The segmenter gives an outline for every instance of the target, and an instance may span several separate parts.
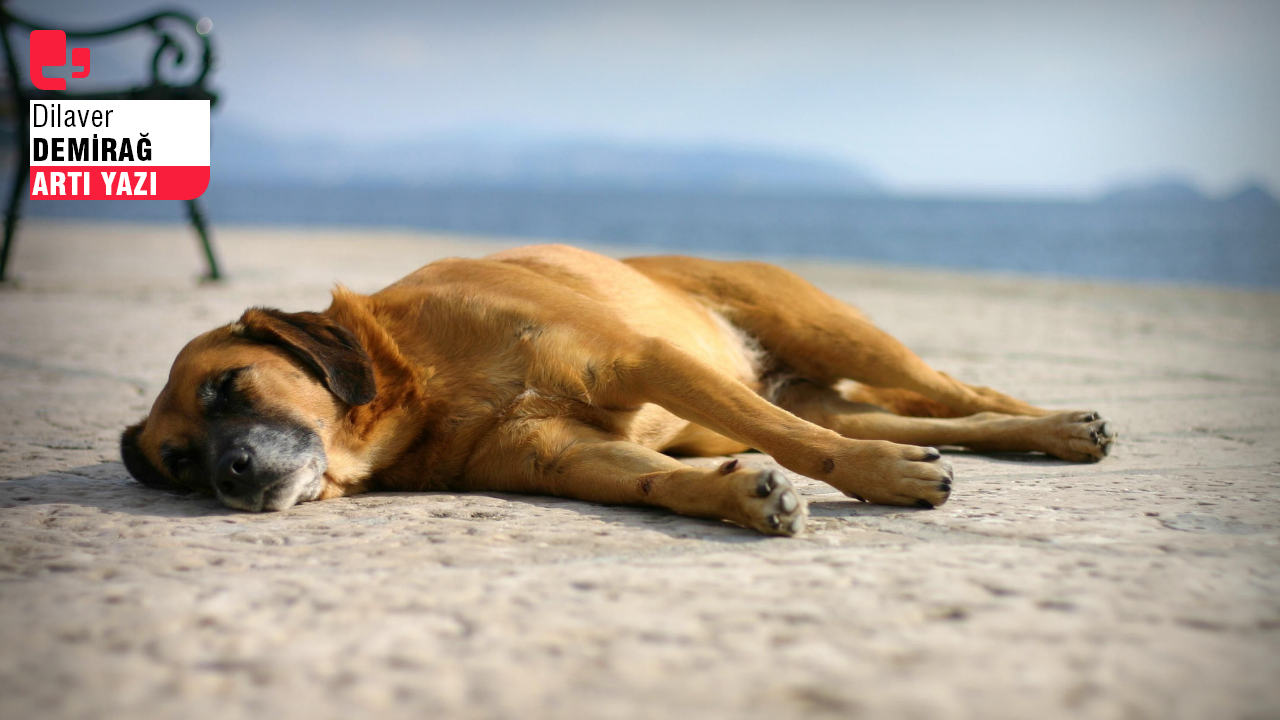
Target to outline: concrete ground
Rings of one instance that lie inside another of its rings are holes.
[[[727,524],[687,519],[660,511],[511,495],[379,494],[305,505],[274,515],[237,514],[207,499],[149,490],[129,480],[117,459],[117,434],[146,411],[184,341],[256,304],[321,310],[333,280],[370,291],[439,256],[483,254],[505,243],[388,232],[218,229],[232,282],[197,286],[198,257],[188,230],[175,226],[82,225],[32,221],[23,226],[14,264],[22,284],[0,291],[0,715],[5,718],[757,718],[1280,718],[1280,294],[1099,284],[817,263],[792,267],[867,312],[939,368],[1050,407],[1102,410],[1122,431],[1114,456],[1097,465],[1072,465],[1041,457],[952,455],[958,483],[951,503],[932,512],[865,505],[801,478],[814,519],[799,539],[768,539]]]

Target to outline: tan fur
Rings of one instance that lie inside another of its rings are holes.
[[[378,391],[372,403],[353,407],[341,403],[281,349],[243,340],[232,325],[205,334],[183,349],[137,443],[154,464],[162,442],[199,431],[193,389],[222,368],[252,365],[248,385],[256,397],[319,432],[329,459],[321,500],[372,490],[480,490],[551,494],[607,503],[656,504],[685,514],[726,519],[766,532],[792,534],[803,526],[804,505],[781,476],[728,464],[714,471],[690,467],[664,454],[719,455],[756,447],[790,470],[828,483],[849,495],[880,503],[933,506],[947,502],[951,470],[927,445],[964,445],[978,449],[1046,452],[1073,461],[1098,460],[1111,445],[1110,427],[1094,413],[1050,413],[989,389],[969,386],[934,370],[860,314],[787,271],[761,263],[729,263],[680,257],[638,258],[620,262],[564,245],[519,248],[478,260],[450,259],[430,264],[370,297],[339,288],[324,315],[354,334],[371,358]]]

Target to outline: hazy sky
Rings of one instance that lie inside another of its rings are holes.
[[[745,145],[856,161],[897,189],[918,192],[1088,194],[1116,181],[1174,173],[1187,175],[1214,192],[1256,177],[1280,191],[1280,3],[1275,0],[1077,0],[993,2],[735,2],[688,0],[681,2],[296,2],[196,0],[188,6],[212,19],[222,62],[214,83],[223,92],[222,119],[268,132],[381,140],[479,128],[492,132],[697,144]],[[13,10],[46,19],[91,24],[155,6],[155,0],[16,0]]]

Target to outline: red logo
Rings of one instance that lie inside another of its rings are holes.
[[[67,65],[67,49],[66,32],[59,30],[33,30],[30,35],[30,76],[33,84],[37,89],[62,91],[66,89],[66,80],[62,78],[45,78],[43,72],[46,67],[63,67]],[[86,48],[73,48],[71,54],[73,71],[71,75],[74,79],[88,77],[90,70],[90,50]],[[75,71],[74,67],[83,67]]]

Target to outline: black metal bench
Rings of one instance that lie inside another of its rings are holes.
[[[209,100],[213,106],[219,98],[205,84],[214,57],[209,35],[197,29],[197,21],[181,11],[163,11],[116,26],[97,30],[65,30],[68,40],[101,38],[136,31],[149,32],[159,44],[152,56],[149,83],[120,90],[80,93],[41,90],[30,86],[16,61],[11,32],[52,29],[18,17],[0,5],[0,32],[17,125],[18,157],[5,218],[3,247],[0,251],[0,282],[6,280],[10,253],[30,175],[30,131],[29,114],[30,100],[105,100],[152,99]],[[208,266],[207,280],[219,280],[221,274],[204,215],[197,200],[187,200],[186,205],[188,216],[199,237]],[[182,69],[195,72],[194,79],[173,83],[167,82],[161,74],[162,61],[171,63],[171,70]],[[199,58],[194,58],[174,33],[179,28],[190,31],[202,50]]]

